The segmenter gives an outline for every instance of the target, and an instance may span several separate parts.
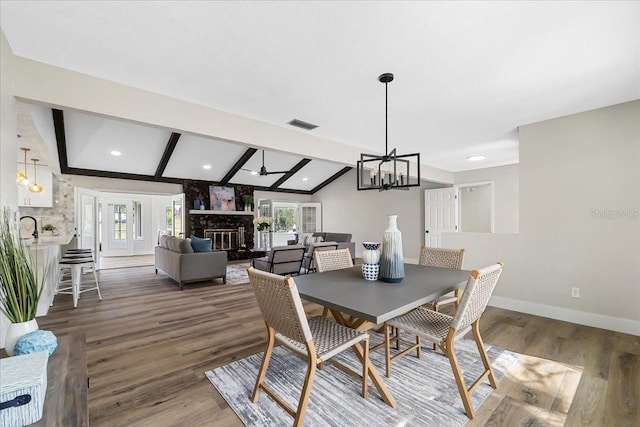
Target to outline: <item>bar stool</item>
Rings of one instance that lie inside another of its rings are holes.
[[[88,249],[88,252],[80,252],[76,253],[67,251],[64,256],[59,262],[59,272],[56,290],[55,294],[69,294],[73,295],[74,304],[74,308],[77,307],[77,302],[81,293],[94,290],[97,290],[99,300],[102,300],[92,251]],[[82,290],[83,268],[91,268],[94,276],[95,286],[83,289]],[[67,269],[71,274],[70,280],[64,280],[64,275]]]

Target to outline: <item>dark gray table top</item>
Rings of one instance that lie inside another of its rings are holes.
[[[471,271],[431,267],[409,264],[405,264],[405,276],[401,283],[390,283],[379,281],[367,281],[362,277],[361,266],[340,270],[297,276],[293,278],[297,286],[301,298],[350,315],[378,324],[403,314],[458,288],[463,289]]]

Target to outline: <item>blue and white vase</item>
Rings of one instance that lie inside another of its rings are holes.
[[[379,271],[379,261],[380,257],[379,253],[380,243],[376,242],[363,242],[363,246],[365,249],[362,256],[363,263],[362,267],[362,271],[364,279],[367,280],[374,281],[378,279]]]
[[[384,233],[380,263],[379,278],[383,281],[393,283],[400,283],[404,277],[404,267],[402,241],[402,235],[397,226],[397,215],[390,215],[388,218],[388,226]]]

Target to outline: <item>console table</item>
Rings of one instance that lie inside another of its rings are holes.
[[[42,419],[31,426],[44,427],[64,426],[85,427],[89,426],[88,409],[88,383],[86,353],[86,338],[84,333],[74,333],[69,335],[57,336],[58,346],[48,362],[47,390],[45,399]]]

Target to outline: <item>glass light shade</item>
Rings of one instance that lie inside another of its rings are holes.
[[[39,193],[43,191],[43,188],[39,185],[35,183],[33,183],[33,184],[29,186],[29,191],[35,193]]]

